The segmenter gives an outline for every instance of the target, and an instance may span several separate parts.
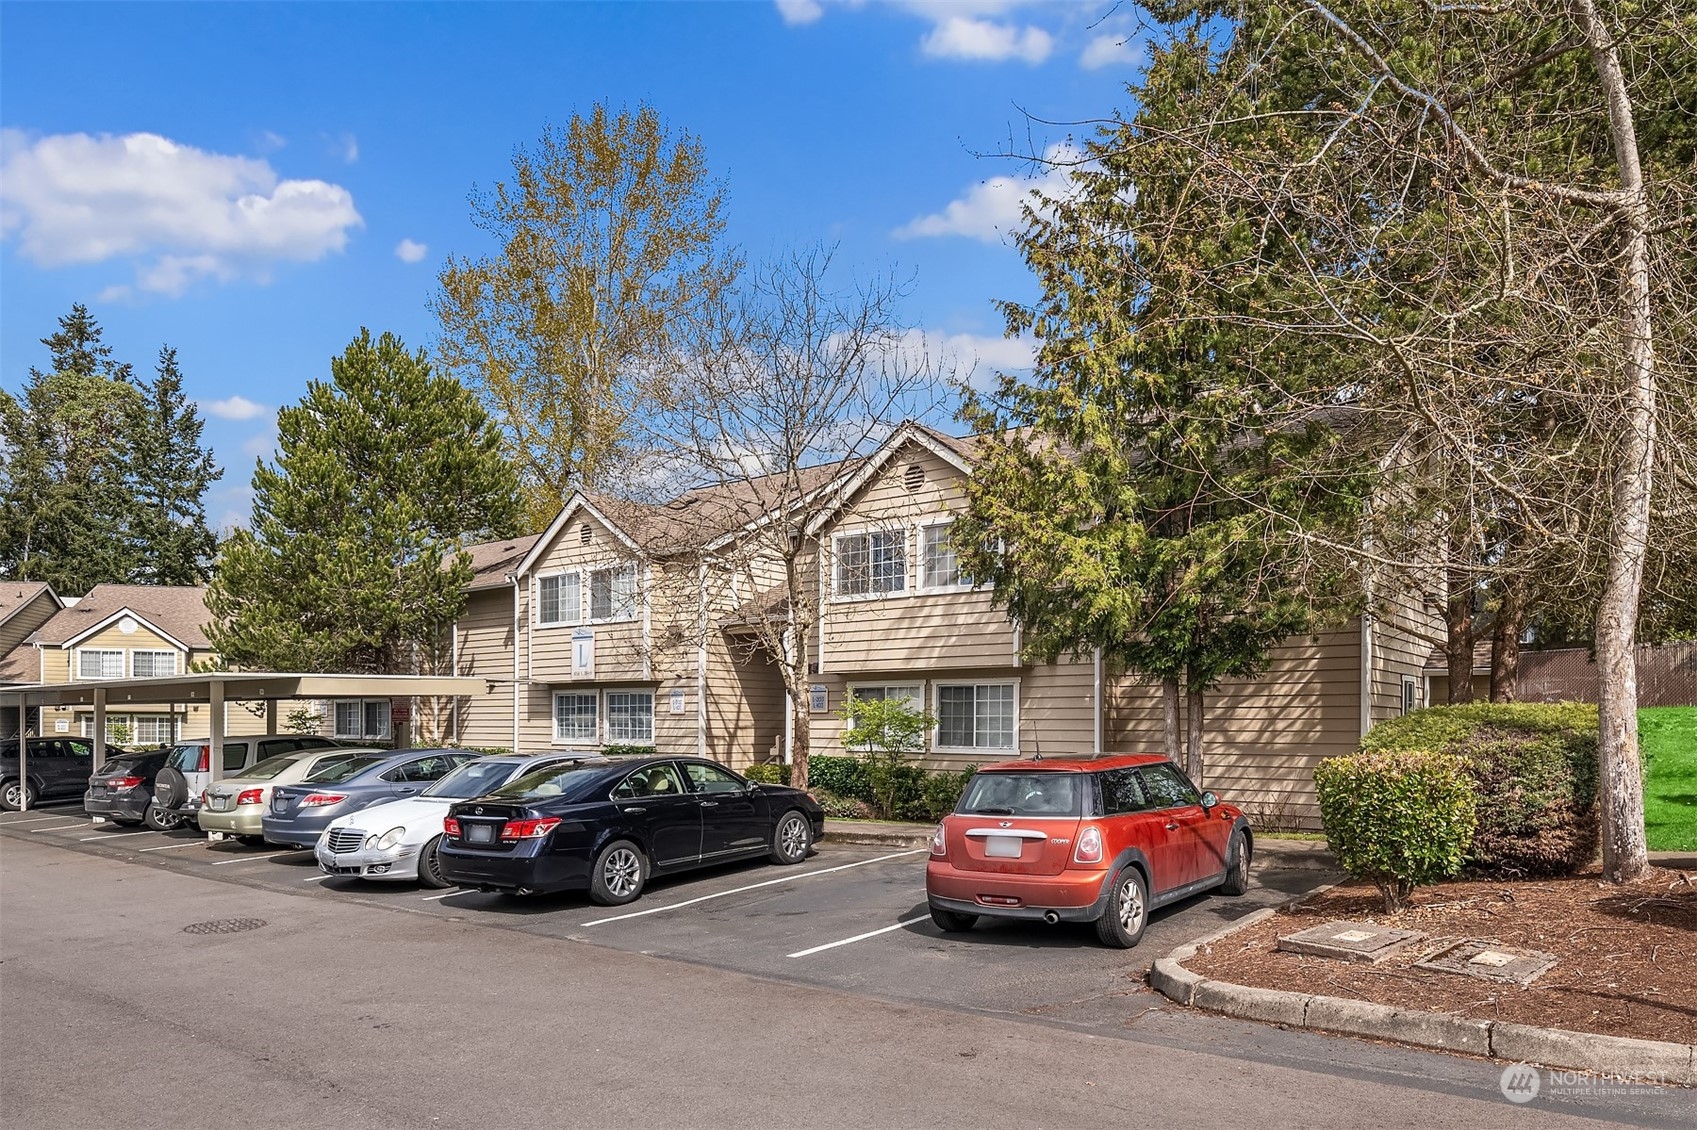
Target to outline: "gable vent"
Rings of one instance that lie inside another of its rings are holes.
[[[905,471],[904,478],[905,489],[910,493],[916,492],[925,484],[926,476],[924,468],[918,464],[909,464]]]
[[[586,523],[580,527],[580,544],[585,545],[590,545],[592,541],[592,527]]]

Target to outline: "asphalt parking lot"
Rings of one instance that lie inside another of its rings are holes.
[[[248,847],[185,830],[162,833],[92,823],[75,805],[0,815],[0,830],[9,835],[228,882],[319,898],[350,899],[407,912],[463,921],[893,999],[991,1012],[1022,1014],[1089,1026],[1121,1026],[1138,1007],[1159,1007],[1160,999],[1139,989],[1153,958],[1256,909],[1318,886],[1335,876],[1311,867],[1279,867],[1269,852],[1253,869],[1257,882],[1249,894],[1234,898],[1207,895],[1155,912],[1141,945],[1129,953],[1102,948],[1089,925],[983,921],[967,935],[944,935],[931,923],[925,905],[923,848],[852,846],[823,842],[805,863],[785,869],[756,861],[655,880],[639,901],[621,908],[598,907],[580,893],[523,897],[324,876],[310,853]]]

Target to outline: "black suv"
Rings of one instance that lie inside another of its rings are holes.
[[[154,781],[170,753],[168,748],[143,752],[117,754],[103,765],[101,771],[87,778],[88,789],[83,798],[84,811],[91,815],[96,823],[107,821],[123,826],[146,825],[159,831],[174,827],[180,822],[176,818],[163,819],[153,805]]]
[[[41,800],[82,794],[93,767],[93,739],[77,737],[40,737],[27,739],[28,781],[22,780],[15,739],[0,740],[0,807],[15,811],[25,806],[33,807]],[[122,756],[125,751],[109,745],[105,751],[108,759]]]

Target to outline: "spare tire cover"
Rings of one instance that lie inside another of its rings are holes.
[[[188,794],[188,785],[185,777],[178,769],[166,767],[160,770],[156,778],[154,791],[155,803],[165,809],[174,809],[184,804]]]

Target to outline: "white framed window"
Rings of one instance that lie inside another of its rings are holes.
[[[917,709],[921,707],[923,702],[923,684],[889,684],[885,685],[851,684],[848,689],[850,698],[854,700],[873,701],[897,698],[904,699],[910,707]]]
[[[592,693],[555,693],[554,698],[554,740],[558,742],[595,742],[599,736],[597,694]]]
[[[106,715],[106,741],[110,744],[138,747],[167,744],[177,739],[175,720],[170,714],[110,714]],[[93,713],[78,713],[76,717],[79,732],[82,737],[93,738],[94,718]]]
[[[582,618],[582,576],[578,571],[538,577],[538,602],[537,621],[539,625],[578,624]]]
[[[177,675],[177,652],[170,650],[133,650],[131,654],[132,678],[165,677]]]
[[[125,677],[124,668],[124,651],[116,649],[77,649],[77,668],[78,678],[88,680],[117,679]]]
[[[1014,750],[1017,725],[1017,685],[1011,682],[976,684],[939,684],[936,689],[937,747],[941,749],[977,750]]]
[[[833,540],[835,590],[838,595],[857,596],[896,593],[906,590],[907,568],[907,539],[905,531],[869,531],[858,533],[838,535]]]
[[[360,739],[387,739],[391,737],[391,707],[388,699],[369,699],[365,700],[338,700],[334,703],[333,716],[334,725],[333,736],[337,738]]]
[[[589,619],[593,622],[601,622],[632,619],[635,615],[636,573],[635,566],[626,564],[592,570],[589,575]]]
[[[1418,690],[1415,678],[1411,676],[1403,676],[1401,681],[1402,687],[1402,711],[1405,715],[1420,707]]]
[[[957,588],[963,584],[958,558],[952,543],[952,523],[940,523],[923,527],[921,531],[921,587],[927,589]]]
[[[653,732],[654,694],[650,691],[608,691],[606,695],[607,738],[608,743],[653,744]]]

